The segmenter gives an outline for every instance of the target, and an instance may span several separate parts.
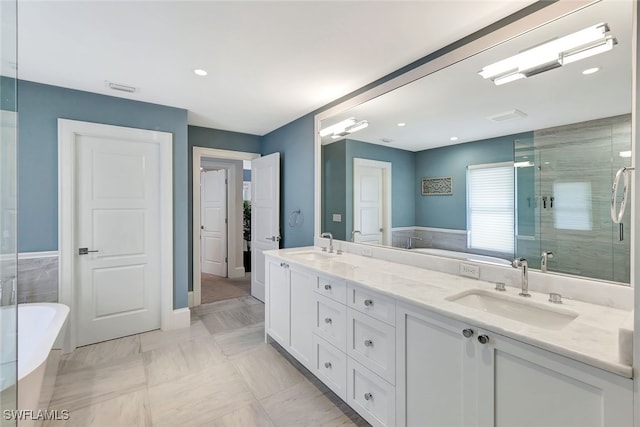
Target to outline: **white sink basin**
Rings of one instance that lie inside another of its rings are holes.
[[[446,298],[447,300],[469,307],[541,328],[552,329],[561,329],[573,321],[579,315],[571,310],[526,300],[524,297],[503,295],[490,291],[475,289],[457,294]]]
[[[337,254],[330,254],[325,252],[313,251],[301,251],[299,252],[292,252],[287,255],[307,261],[319,261],[333,259]]]

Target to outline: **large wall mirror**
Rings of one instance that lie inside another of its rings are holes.
[[[335,239],[508,265],[514,257],[525,257],[532,268],[626,284],[630,282],[630,213],[622,217],[623,228],[613,222],[610,215],[611,185],[618,169],[631,166],[632,22],[632,1],[603,0],[536,28],[405,85],[327,117],[320,122],[320,230],[331,232]]]

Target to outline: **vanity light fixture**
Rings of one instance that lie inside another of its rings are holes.
[[[208,74],[208,72],[206,70],[202,69],[195,69],[193,70],[194,74],[195,74],[199,76],[207,76]]]
[[[358,121],[353,117],[351,117],[328,127],[319,131],[321,137],[331,135],[334,140],[347,135],[365,128],[368,126],[368,120],[362,120]]]
[[[606,23],[601,23],[523,51],[513,56],[486,66],[478,74],[485,79],[491,79],[495,85],[500,85],[535,75],[592,56],[611,50],[618,41],[611,35],[607,35],[609,28]]]
[[[455,136],[451,136],[453,137],[450,137],[450,141],[457,141],[458,139],[459,138]]]
[[[601,70],[600,69],[599,67],[595,67],[586,69],[581,73],[584,75],[588,75],[593,74]]]

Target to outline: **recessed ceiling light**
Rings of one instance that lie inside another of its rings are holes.
[[[632,152],[630,151],[621,151],[620,153],[619,151],[619,156],[623,158],[630,158],[632,156]]]
[[[402,127],[406,126],[406,123],[402,122],[398,123],[397,122],[397,126]]]
[[[598,67],[595,67],[586,69],[581,73],[584,75],[588,75],[593,74],[599,71],[601,69]]]
[[[451,136],[453,137],[450,137],[450,141],[457,141],[458,139],[459,138],[455,136]]]
[[[194,69],[193,71],[196,75],[201,76],[206,76],[208,74],[206,70],[200,69]]]

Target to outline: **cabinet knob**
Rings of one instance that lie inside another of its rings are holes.
[[[367,400],[368,401],[373,399],[373,395],[370,393],[365,393],[364,396],[365,400]]]
[[[280,267],[284,267],[285,265],[284,261],[283,263],[282,261],[280,264]]]
[[[324,289],[328,291],[332,289],[330,288],[332,288],[330,284],[325,284],[324,287]]]
[[[467,328],[462,330],[462,333],[464,337],[469,338],[472,336],[473,336],[473,330],[469,328]]]
[[[373,300],[369,299],[365,299],[367,300],[364,300],[364,305],[368,307],[372,306],[373,304]]]
[[[325,318],[324,320],[326,324],[330,324],[332,323],[332,319],[330,318]]]
[[[332,366],[331,362],[325,362],[324,364],[325,368],[330,369]]]
[[[485,344],[489,342],[489,336],[485,335],[479,335],[477,339],[481,344]]]
[[[365,340],[364,343],[365,346],[368,347],[372,347],[373,345],[373,341],[371,340]]]

